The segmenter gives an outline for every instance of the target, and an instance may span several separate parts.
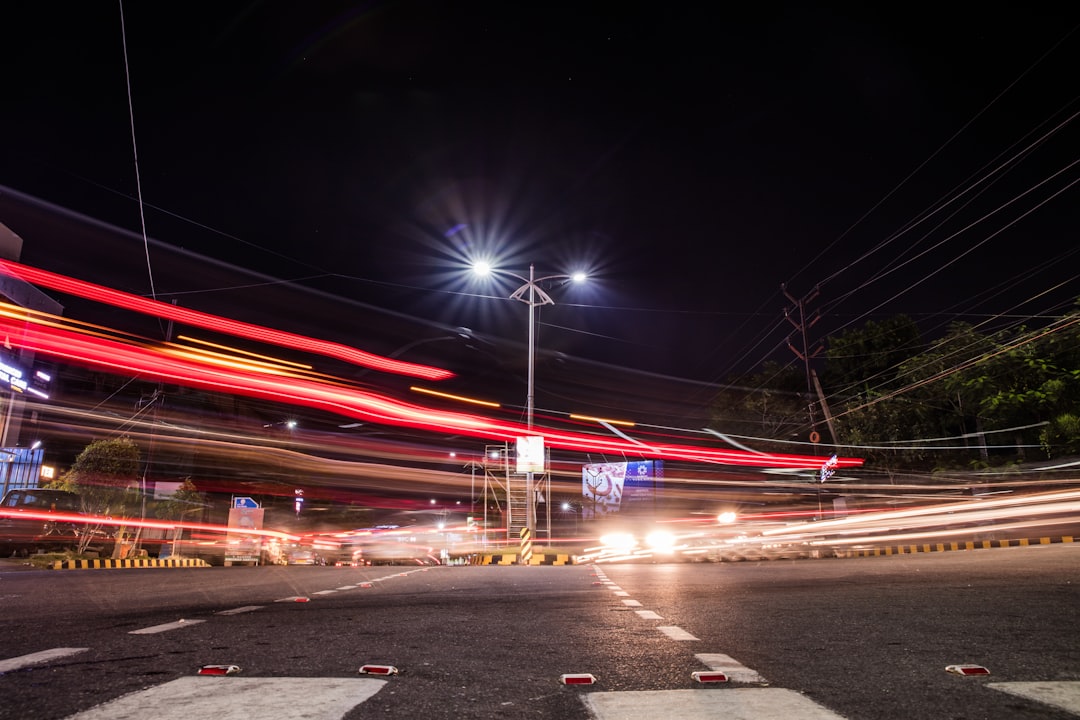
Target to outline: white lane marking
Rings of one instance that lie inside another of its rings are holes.
[[[596,720],[654,720],[658,717],[677,717],[681,720],[704,720],[710,718],[723,718],[727,720],[789,720],[794,717],[803,720],[844,720],[840,716],[794,691],[780,688],[733,688],[721,690],[686,689],[663,691],[638,691],[587,693],[581,698]]]
[[[357,587],[356,585],[346,585],[341,587],[337,588],[337,590],[344,591],[353,589]]]
[[[657,629],[673,640],[686,641],[697,641],[699,639],[681,628],[677,626],[658,626]]]
[[[604,581],[604,585],[608,586],[609,589],[614,590],[621,590],[621,587],[616,584],[616,583],[608,581]]]
[[[235,615],[258,610],[263,608],[264,606],[253,606],[244,606],[217,612],[216,615]]]
[[[628,597],[630,594],[626,591],[619,590],[612,593],[616,596],[623,597]]]
[[[6,673],[26,667],[77,654],[88,650],[90,648],[54,648],[52,649],[15,657],[0,661],[0,673]]]
[[[154,720],[189,720],[193,717],[212,717],[216,720],[248,720],[252,718],[273,718],[277,720],[337,720],[378,692],[387,681],[364,678],[213,678],[192,676],[179,679],[124,696],[72,716],[66,720],[143,720],[151,708]]]
[[[711,670],[722,672],[728,676],[730,680],[737,682],[756,683],[764,683],[768,681],[755,671],[746,667],[726,654],[696,654],[696,658]]]
[[[639,601],[631,599],[625,599],[621,601],[625,606],[632,607],[641,607],[642,603]]]
[[[205,622],[205,620],[199,619],[188,620],[182,619],[172,623],[167,623],[131,631],[128,634],[154,634],[196,625]]]
[[[655,620],[659,620],[664,618],[657,613],[653,611],[649,610],[639,610],[634,612],[638,615],[644,619]]]
[[[1048,681],[1044,682],[1017,682],[987,683],[987,686],[996,690],[1028,699],[1068,711],[1074,714],[1080,715],[1080,681]]]
[[[315,595],[325,595],[332,594],[337,592],[337,590],[331,589],[327,590],[324,590],[313,593]]]

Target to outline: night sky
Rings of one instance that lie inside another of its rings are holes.
[[[250,314],[252,303],[190,294],[199,284],[190,273],[169,272],[169,254],[154,243],[146,269],[124,63],[126,53],[146,233],[156,242],[417,319],[524,343],[525,307],[505,299],[516,286],[478,286],[466,272],[470,257],[488,256],[507,269],[541,275],[584,269],[594,278],[587,286],[555,288],[556,305],[541,312],[540,343],[546,351],[710,383],[740,378],[768,359],[791,362],[782,283],[798,299],[821,287],[808,309],[823,313],[812,338],[906,312],[932,337],[953,320],[1034,325],[1067,311],[1080,293],[1078,251],[1080,130],[1072,116],[1080,111],[1080,11],[1046,4],[892,5],[781,3],[706,10],[710,4],[391,2],[18,2],[1,4],[0,186],[137,233],[107,242],[26,220],[0,191],[0,219],[24,239],[23,261],[142,294],[194,303],[228,316]]]

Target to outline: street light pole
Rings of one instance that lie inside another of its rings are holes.
[[[528,339],[528,364],[527,397],[527,427],[531,432],[534,422],[534,389],[535,367],[535,284],[534,265],[530,264],[529,278],[528,282],[529,298],[527,303],[529,308]]]
[[[535,364],[535,285],[534,264],[530,262],[528,286],[529,290],[528,309],[529,316],[528,329],[528,368],[527,391],[527,428],[531,435],[534,424],[534,398]],[[531,537],[536,538],[535,498],[534,491],[534,475],[530,465],[526,472],[526,526]]]
[[[531,434],[534,427],[535,393],[536,307],[555,303],[549,294],[540,287],[540,283],[550,280],[570,280],[578,283],[587,279],[584,272],[550,275],[537,278],[535,274],[535,264],[530,262],[528,278],[506,270],[496,270],[484,263],[477,263],[473,269],[480,274],[498,272],[516,278],[524,283],[510,295],[511,299],[525,303],[528,307],[528,361],[526,414],[527,428]],[[531,535],[535,536],[534,474],[531,469],[526,471],[526,496],[527,500],[526,525]]]

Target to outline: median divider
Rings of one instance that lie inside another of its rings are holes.
[[[523,564],[534,565],[569,565],[574,564],[572,555],[564,553],[553,553],[533,552],[524,563],[518,553],[484,554],[475,555],[470,557],[468,564],[479,565],[519,565]]]
[[[190,558],[167,558],[163,559],[145,558],[130,558],[128,559],[85,559],[57,561],[51,565],[51,569],[60,570],[91,569],[153,568],[206,567],[211,567],[205,560]]]
[[[967,551],[981,549],[1034,546],[1074,542],[1074,536],[1046,536],[1037,538],[965,541],[959,542],[955,541],[931,543],[890,545],[878,547],[843,550],[836,550],[836,557],[845,558],[902,555],[921,553]]]

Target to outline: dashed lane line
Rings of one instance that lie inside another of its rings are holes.
[[[628,607],[642,607],[642,602],[632,599],[622,599],[622,604]]]
[[[755,671],[746,667],[731,657],[725,654],[713,653],[715,654],[698,654],[694,656],[712,671],[723,672],[732,681],[746,683],[764,683],[768,682],[765,678]]]
[[[685,689],[665,691],[634,691],[589,693],[582,696],[583,702],[596,720],[654,720],[659,717],[676,717],[682,720],[700,720],[720,718],[727,720],[789,720],[794,717],[803,720],[843,720],[842,716],[836,714],[795,691],[779,688],[734,688],[721,691],[702,689]]]
[[[219,615],[223,615],[225,616],[236,615],[255,611],[263,608],[265,606],[259,605],[253,605],[249,606],[245,606],[219,611],[214,614]]]
[[[1016,696],[1021,697],[1055,707],[1080,716],[1080,681],[1047,681],[1045,682],[1003,682],[987,683],[987,687]]]
[[[378,692],[388,681],[365,678],[230,678],[185,677],[127,695],[71,716],[66,720],[142,720],[150,716],[158,720],[189,720],[193,717],[212,717],[216,720],[249,720],[253,718],[273,718],[279,720],[337,720]]]
[[[162,624],[136,630],[129,631],[129,634],[155,634],[192,626],[205,622],[203,619],[194,619],[188,620],[182,619],[175,622]]]
[[[671,639],[681,641],[698,641],[699,639],[688,632],[677,626],[658,626],[657,629]]]
[[[660,620],[664,618],[654,611],[650,610],[639,610],[635,611],[638,616],[644,619],[653,620]]]
[[[3,660],[0,660],[0,674],[10,672],[31,666],[44,663],[61,658],[88,651],[90,648],[55,648]]]

